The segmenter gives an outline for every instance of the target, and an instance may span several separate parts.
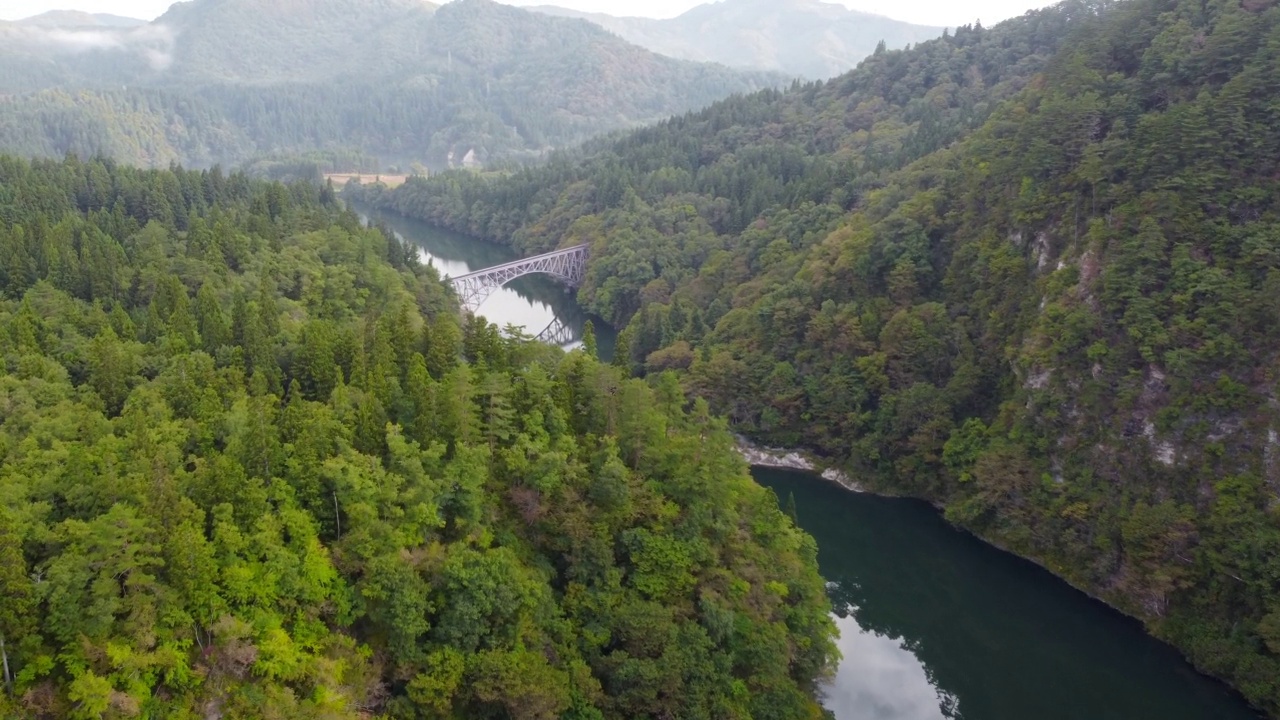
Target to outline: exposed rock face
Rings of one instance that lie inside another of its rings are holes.
[[[815,473],[825,479],[839,484],[852,492],[867,492],[864,488],[842,471],[833,467],[822,467],[819,463],[798,451],[758,447],[745,438],[738,435],[738,449],[743,458],[752,466],[789,469]]]

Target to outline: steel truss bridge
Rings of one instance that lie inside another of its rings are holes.
[[[480,270],[449,280],[459,297],[463,308],[474,313],[489,298],[492,293],[517,278],[532,274],[548,274],[571,288],[578,288],[583,281],[590,245],[584,244]],[[549,326],[539,337],[554,329]]]

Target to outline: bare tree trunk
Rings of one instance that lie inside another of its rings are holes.
[[[4,636],[0,633],[0,657],[3,661],[4,684],[7,692],[12,692],[12,678],[6,651],[5,646],[5,641]]]
[[[338,498],[335,487],[333,492],[333,496],[335,511],[335,521],[337,537],[340,539],[341,533],[340,516],[340,512]]]

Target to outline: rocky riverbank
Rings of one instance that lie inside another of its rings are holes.
[[[738,451],[747,462],[753,466],[799,470],[818,474],[825,479],[837,483],[853,492],[866,492],[864,488],[845,473],[837,468],[827,466],[798,451],[759,447],[744,437],[738,435]]]

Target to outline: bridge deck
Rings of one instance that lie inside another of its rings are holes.
[[[449,278],[452,281],[459,281],[499,272],[506,269],[518,268],[532,262],[580,252],[588,247],[588,243],[521,259],[471,272],[467,274]]]

